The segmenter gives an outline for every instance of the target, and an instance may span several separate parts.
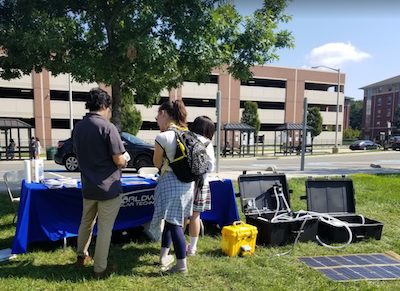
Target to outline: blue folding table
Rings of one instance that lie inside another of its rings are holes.
[[[23,180],[21,190],[21,198],[19,206],[16,232],[12,248],[12,254],[26,253],[28,243],[40,241],[55,241],[70,237],[77,236],[82,212],[82,206],[81,187],[79,181],[77,188],[48,189],[45,185],[36,183],[26,183]],[[153,211],[155,181],[138,177],[122,177],[122,184],[124,193],[120,210],[115,222],[114,230],[136,227],[152,219]],[[239,218],[233,185],[231,180],[219,180],[210,182],[211,196],[211,205],[212,209],[201,214],[201,219],[211,221],[221,226],[230,225]]]

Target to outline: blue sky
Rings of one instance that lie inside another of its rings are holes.
[[[278,50],[280,60],[272,63],[272,65],[289,67],[308,68],[314,66],[323,65],[338,69],[346,75],[345,95],[359,100],[363,98],[363,91],[358,88],[399,75],[400,75],[400,0],[295,0],[290,3],[286,11],[293,19],[287,24],[280,24],[279,28],[291,30],[294,39],[295,49]],[[263,0],[235,0],[234,2],[239,12],[243,15],[251,15],[255,9],[262,7]]]

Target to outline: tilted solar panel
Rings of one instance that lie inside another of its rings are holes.
[[[383,254],[361,254],[353,255],[331,256],[305,257],[299,257],[299,259],[310,267],[320,272],[331,279],[335,281],[366,280],[391,280],[400,278],[400,261],[397,254],[390,252]]]

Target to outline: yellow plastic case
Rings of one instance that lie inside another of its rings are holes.
[[[239,255],[246,255],[254,253],[256,240],[258,231],[256,227],[248,224],[246,224],[241,221],[235,221],[232,226],[227,226],[223,227],[222,232],[222,239],[221,244],[222,248],[222,252],[226,254],[231,257]]]

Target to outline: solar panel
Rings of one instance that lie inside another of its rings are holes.
[[[299,259],[310,267],[320,272],[334,281],[368,280],[391,280],[400,278],[400,256],[392,252],[388,252],[383,254],[361,254],[353,255],[331,256],[303,257],[299,257]]]

